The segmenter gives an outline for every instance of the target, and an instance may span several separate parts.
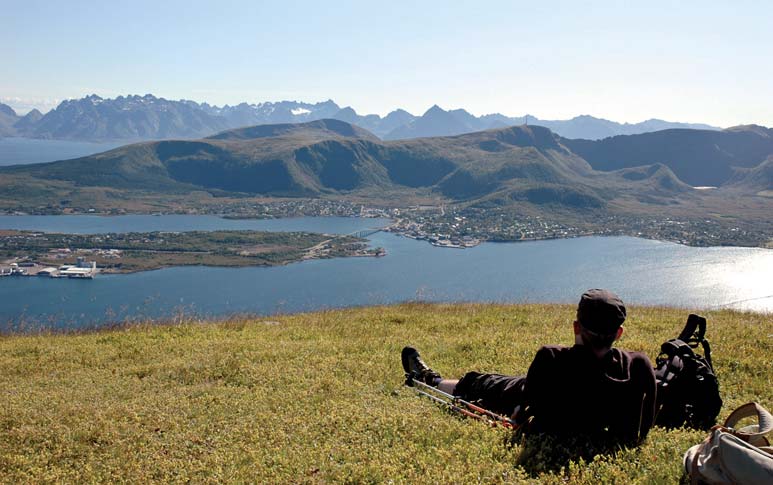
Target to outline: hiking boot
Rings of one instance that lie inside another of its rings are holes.
[[[429,367],[421,358],[417,350],[411,347],[404,347],[401,354],[401,358],[406,377],[406,385],[412,387],[414,379],[432,386],[437,386],[441,379],[440,374]]]

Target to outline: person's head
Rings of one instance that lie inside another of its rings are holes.
[[[626,309],[621,299],[615,294],[607,290],[599,289],[592,289],[585,292],[581,297],[577,310],[577,317],[574,323],[574,331],[577,343],[588,346],[598,354],[605,353],[623,333],[622,325],[626,317]]]

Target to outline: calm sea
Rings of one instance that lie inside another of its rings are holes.
[[[76,158],[106,151],[127,143],[115,142],[106,142],[98,143],[58,140],[47,140],[23,138],[0,138],[0,166],[23,164],[39,163]]]
[[[430,301],[561,302],[573,303],[586,288],[599,287],[614,289],[627,303],[677,306],[692,310],[726,307],[773,313],[773,251],[753,248],[693,248],[670,243],[625,237],[596,237],[516,243],[488,243],[466,250],[436,248],[426,243],[381,232],[370,236],[371,245],[384,247],[388,254],[382,258],[347,258],[309,261],[279,267],[245,268],[180,267],[126,275],[101,275],[90,281],[37,278],[0,278],[0,321],[36,322],[55,327],[76,327],[107,322],[171,316],[182,312],[206,316],[222,316],[235,313],[273,314],[358,305],[383,304],[416,299]],[[279,231],[311,231],[343,234],[387,224],[386,220],[347,218],[307,218],[264,220],[227,220],[212,216],[8,216],[0,217],[0,228],[87,233],[166,230],[249,229]]]

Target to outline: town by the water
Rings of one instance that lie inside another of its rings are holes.
[[[95,261],[88,261],[79,256],[74,264],[64,264],[55,267],[37,263],[36,261],[7,262],[4,264],[0,264],[0,277],[13,276],[34,276],[56,278],[91,279],[100,271]],[[62,250],[62,255],[69,254],[69,250]]]
[[[769,243],[760,239],[763,235],[748,228],[705,220],[679,219],[672,217],[653,217],[625,218],[610,216],[593,225],[523,214],[514,214],[505,210],[419,205],[402,208],[390,207],[369,207],[344,201],[317,199],[296,199],[261,203],[230,204],[216,207],[193,208],[177,213],[190,214],[214,214],[229,219],[264,219],[331,216],[392,219],[388,226],[375,229],[427,242],[435,247],[461,249],[474,247],[486,241],[507,242],[567,238],[596,235],[614,236],[623,235],[670,241],[695,246],[735,245],[764,246]],[[60,237],[61,247],[50,247],[43,261],[35,251],[42,234],[36,232],[0,234],[5,248],[14,248],[0,264],[0,276],[37,276],[91,279],[102,270],[113,272],[122,265],[123,250],[108,246],[100,247],[101,237],[94,235],[85,247],[78,247],[70,238]],[[314,241],[299,260],[336,256],[384,256],[381,248],[369,249],[359,246],[341,251],[324,242]],[[101,214],[90,208],[67,208],[53,213],[65,215],[124,215],[123,211]],[[143,243],[157,243],[156,238],[132,240],[133,250],[143,250]],[[215,263],[204,254],[196,264]],[[52,259],[62,264],[51,265]],[[27,215],[16,212],[8,215]]]

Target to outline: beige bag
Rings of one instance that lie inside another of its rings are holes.
[[[773,484],[773,448],[764,436],[773,430],[773,415],[757,403],[753,402],[739,407],[727,418],[723,426],[715,426],[705,441],[690,448],[684,456],[684,467],[693,484],[731,484],[744,485]],[[734,427],[742,418],[756,417],[758,423],[735,430]]]

